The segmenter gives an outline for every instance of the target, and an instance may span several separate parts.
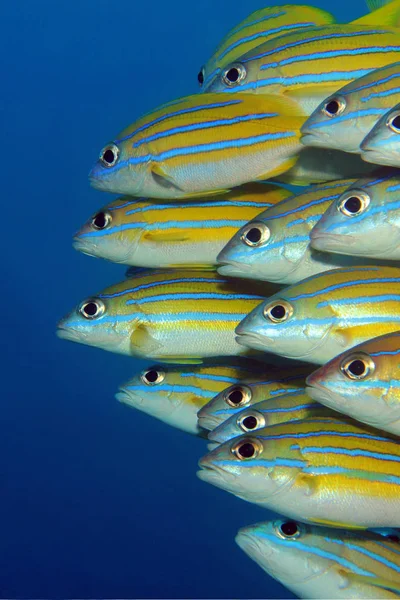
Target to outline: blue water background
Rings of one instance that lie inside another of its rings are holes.
[[[78,254],[71,248],[71,236],[90,215],[111,197],[89,188],[87,174],[101,147],[142,113],[163,102],[197,91],[197,72],[225,32],[263,3],[255,0],[240,2],[221,0],[139,2],[135,0],[83,0],[79,2],[46,0],[11,0],[0,5],[1,84],[0,113],[2,138],[1,159],[2,226],[0,240],[3,261],[2,302],[2,398],[0,447],[1,465],[0,597],[41,598],[81,597],[206,598],[288,598],[293,596],[266,575],[232,541],[238,527],[268,518],[268,513],[196,479],[196,461],[205,452],[204,443],[114,401],[118,384],[129,378],[140,365],[132,359],[56,339],[55,322],[79,301],[123,277],[124,268]],[[343,20],[350,20],[365,12],[362,0],[319,3]]]

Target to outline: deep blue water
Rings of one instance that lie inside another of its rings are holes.
[[[284,588],[269,578],[232,542],[238,527],[265,519],[270,515],[196,479],[196,462],[204,452],[204,443],[117,403],[113,398],[119,383],[129,378],[139,366],[138,361],[59,340],[54,334],[56,321],[83,298],[122,278],[125,269],[77,254],[71,247],[71,234],[110,197],[89,188],[87,174],[102,145],[142,113],[163,102],[197,91],[197,71],[226,31],[252,11],[264,6],[260,1],[203,0],[194,3],[181,0],[142,2],[135,0],[58,0],[14,0],[0,2],[1,87],[0,112],[2,138],[1,167],[3,280],[2,285],[3,326],[2,343],[3,390],[0,440],[1,472],[0,597],[41,598],[89,597],[196,598],[292,598]],[[345,21],[365,12],[362,0],[318,3]]]

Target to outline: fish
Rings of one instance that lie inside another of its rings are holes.
[[[397,169],[383,169],[378,177],[359,180],[352,185],[330,205],[323,216],[314,226],[310,234],[311,244],[313,248],[320,251],[389,261],[400,260],[400,204],[399,200],[400,180]]]
[[[157,203],[149,199],[132,198],[127,196],[118,198],[94,214],[75,235],[73,244],[76,249],[86,254],[120,263],[150,268],[211,268],[215,266],[217,254],[239,228],[261,211],[288,197],[291,193],[283,187],[254,182],[213,198],[193,199],[176,203]]]
[[[214,272],[200,271],[147,271],[139,270],[136,275],[83,300],[65,317],[59,322],[57,333],[60,338],[93,346],[117,353],[164,362],[183,363],[199,363],[205,358],[219,356],[233,356],[243,354],[243,348],[236,344],[234,330],[236,325],[251,309],[259,303],[263,293],[268,296],[268,288],[256,282],[243,284],[239,281],[228,281]]]
[[[217,258],[219,264],[218,271],[221,275],[269,281],[284,284],[294,284],[312,275],[336,268],[368,264],[368,260],[331,254],[313,249],[310,240],[310,233],[324,213],[354,182],[351,178],[310,187],[300,194],[296,194],[265,210],[235,233],[233,237],[221,251]]]
[[[345,24],[334,24],[290,33],[268,41],[243,55],[233,63],[228,64],[210,83],[206,92],[224,92],[233,97],[238,91],[254,94],[275,94],[296,101],[304,112],[308,116],[329,96],[346,84],[376,69],[400,60],[400,50],[398,28],[375,25]]]
[[[208,437],[210,441],[214,442],[223,443],[244,434],[253,434],[258,430],[277,424],[300,420],[308,417],[329,416],[333,417],[338,414],[328,409],[317,401],[311,399],[305,392],[305,390],[301,388],[293,392],[268,398],[255,404],[249,408],[242,409],[237,415],[233,415],[213,430],[209,432]]]
[[[335,18],[328,12],[319,8],[303,5],[283,5],[281,6],[268,6],[254,12],[228,32],[219,44],[212,55],[202,67],[198,74],[198,81],[201,87],[207,88],[210,82],[227,64],[235,62],[241,56],[266,41],[293,31],[305,29],[321,25],[329,25],[335,23]]]
[[[324,100],[312,114],[302,127],[302,143],[307,146],[336,149],[351,153],[361,153],[360,145],[379,119],[391,108],[400,101],[400,61],[372,71],[346,85]]]
[[[381,117],[364,139],[360,146],[362,159],[367,162],[382,165],[394,167],[400,167],[400,154],[399,150],[400,146],[399,142],[400,138],[400,102]]]
[[[354,529],[365,529],[371,527],[398,527],[400,522],[400,439],[349,420],[316,417],[271,426],[233,439],[220,445],[199,460],[198,478],[225,490],[244,500],[284,515],[291,519],[313,524]]]
[[[226,387],[228,383],[234,384],[244,380],[253,380],[261,377],[265,367],[256,361],[231,359],[226,363],[214,361],[198,365],[189,366],[153,365],[143,370],[121,386],[116,396],[117,400],[129,406],[137,409],[173,427],[188,433],[202,437],[206,435],[203,429],[198,426],[197,415],[198,410],[213,397]]]
[[[280,365],[264,365],[264,375],[258,382],[248,383],[242,382],[227,387],[207,403],[198,413],[198,422],[201,427],[208,430],[213,430],[231,417],[235,419],[244,408],[251,408],[255,405],[265,400],[274,401],[275,397],[304,390],[306,377],[314,370],[309,364],[287,363]]]
[[[185,97],[164,105],[145,115],[123,131],[102,149],[99,157],[89,174],[90,184],[98,190],[134,196],[147,196],[152,198],[171,199],[213,195],[254,180],[264,180],[281,174],[293,166],[302,147],[299,140],[305,117],[295,102],[273,96],[258,97],[247,94],[239,94],[232,98],[217,94],[202,94]]]
[[[349,154],[341,151],[309,147],[303,147],[294,166],[284,173],[271,180],[283,184],[295,186],[305,186],[344,179],[358,179],[373,176],[379,170],[379,166],[363,161],[361,156],[356,154]]]
[[[325,365],[314,372],[307,378],[307,393],[316,400],[331,408],[369,425],[399,436],[400,430],[400,333],[396,332],[374,338],[356,346],[334,358]]]
[[[400,594],[400,551],[399,542],[370,531],[349,531],[300,523],[286,519],[277,519],[241,528],[235,539],[240,548],[267,573],[300,598],[323,599],[385,599],[398,598]]]
[[[400,326],[400,268],[370,266],[337,269],[312,276],[298,283],[283,289],[257,306],[236,328],[238,342],[251,348],[271,352],[287,358],[320,364],[324,364],[338,354],[368,339],[398,330]]]

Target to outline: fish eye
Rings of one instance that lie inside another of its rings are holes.
[[[371,357],[365,354],[353,354],[348,357],[342,361],[340,368],[342,372],[347,377],[352,380],[362,380],[366,378],[375,371],[375,365]]]
[[[241,63],[236,63],[226,68],[222,75],[222,79],[225,84],[230,87],[234,86],[238,84],[243,80],[244,80],[247,74],[245,67]]]
[[[101,211],[94,215],[91,221],[93,228],[97,230],[101,230],[107,228],[110,224],[112,220],[111,214],[107,212],[103,211]]]
[[[202,86],[204,82],[204,78],[205,72],[204,67],[202,67],[199,72],[197,77],[198,79],[199,85]]]
[[[346,107],[346,101],[342,98],[332,98],[324,104],[323,111],[325,115],[331,118],[338,116],[343,113]]]
[[[147,385],[152,386],[162,383],[165,378],[165,373],[162,371],[154,369],[149,369],[149,370],[142,372],[141,377],[142,381]]]
[[[263,449],[262,445],[260,441],[256,439],[248,439],[246,440],[241,440],[235,443],[231,448],[231,452],[240,460],[247,460],[256,458],[262,451]]]
[[[293,314],[293,309],[292,305],[282,299],[266,305],[263,311],[264,317],[275,323],[281,323],[289,319]]]
[[[387,125],[394,133],[400,133],[400,113],[397,113],[389,118]]]
[[[268,241],[270,237],[271,233],[269,228],[265,224],[261,222],[253,222],[244,227],[240,238],[242,242],[248,246],[253,247],[258,247],[262,245]]]
[[[279,536],[285,539],[294,539],[298,538],[301,532],[299,526],[296,522],[288,520],[289,521],[283,521],[275,525],[275,528]]]
[[[92,320],[96,319],[102,316],[105,312],[105,304],[101,300],[97,299],[89,299],[84,301],[83,301],[79,307],[79,312],[83,317],[87,319]]]
[[[265,427],[265,419],[261,413],[255,412],[250,413],[246,411],[245,415],[239,417],[237,421],[239,427],[245,432],[246,432]]]
[[[339,200],[337,207],[340,212],[346,216],[352,217],[353,216],[357,216],[363,213],[368,207],[370,203],[370,196],[363,192],[355,190],[347,193]]]
[[[105,167],[109,168],[115,165],[119,157],[120,152],[118,147],[114,144],[109,144],[101,150],[99,158],[101,162]]]
[[[250,388],[243,386],[232,386],[226,390],[224,397],[226,403],[230,406],[236,408],[240,408],[250,403],[252,395]]]

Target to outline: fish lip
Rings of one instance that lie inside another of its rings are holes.
[[[215,429],[220,423],[220,422],[216,420],[213,416],[205,415],[207,416],[198,416],[198,425],[202,428],[208,431],[211,431]]]
[[[134,407],[138,406],[139,407],[143,405],[144,399],[140,396],[133,394],[127,390],[122,387],[118,387],[118,391],[115,395],[115,397],[118,401],[123,403]]]
[[[64,339],[69,341],[80,342],[86,338],[86,334],[82,332],[78,332],[64,326],[60,325],[57,326],[56,334],[60,339]]]
[[[328,134],[324,132],[320,131],[317,135],[311,131],[306,128],[302,128],[301,132],[302,136],[299,141],[305,146],[318,147],[326,147],[325,143],[329,138]],[[313,143],[310,143],[310,139],[311,141]]]
[[[235,541],[241,549],[247,553],[247,548],[251,551],[256,554],[260,554],[263,556],[268,556],[272,555],[273,551],[270,546],[265,546],[261,545],[257,535],[253,533],[248,532],[239,530],[239,531],[235,538]],[[269,553],[265,552],[266,548],[270,549]]]
[[[72,241],[72,245],[74,249],[86,255],[91,256],[97,258],[97,254],[93,254],[93,250],[97,250],[97,245],[92,243],[90,245],[84,240],[77,236],[74,236]]]
[[[237,476],[224,470],[213,463],[212,466],[204,463],[203,458],[200,459],[198,464],[200,468],[196,474],[198,478],[209,483],[214,483],[217,487],[221,487],[220,482],[227,483],[231,480],[235,480]]]
[[[243,333],[238,332],[236,328],[236,332],[235,341],[240,345],[254,349],[260,349],[267,352],[267,345],[274,345],[274,340],[265,336],[261,336],[258,334],[249,332]],[[256,344],[248,345],[245,340],[250,340],[251,343],[252,339]]]
[[[217,430],[219,426],[217,424],[217,426],[213,428],[214,429],[210,431],[208,435],[208,439],[212,442],[219,444],[223,443],[229,439],[231,438],[229,438],[221,436]],[[240,436],[240,433],[236,434]],[[218,424],[221,425],[221,424],[222,423]]]
[[[228,260],[224,260],[220,261],[217,257],[218,264],[217,265],[217,271],[219,274],[228,276],[233,275],[237,273],[241,275],[245,272],[244,265],[240,262]]]
[[[312,247],[318,250],[323,251],[328,249],[334,248],[338,241],[342,241],[343,243],[343,238],[345,237],[346,245],[352,246],[355,245],[357,240],[352,236],[342,236],[337,234],[327,233],[315,231],[316,232],[311,231],[310,236],[311,243]],[[320,245],[319,241],[324,242]]]

